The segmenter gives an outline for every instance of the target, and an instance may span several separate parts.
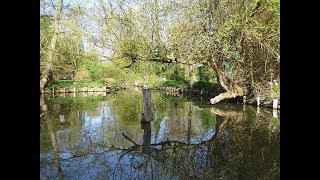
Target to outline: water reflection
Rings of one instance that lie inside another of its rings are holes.
[[[143,144],[142,153],[148,154],[149,152],[150,154],[151,138],[151,127],[150,122],[146,121],[147,122],[141,122],[142,124],[142,129],[144,130],[143,135]]]
[[[209,106],[204,102],[192,102],[180,97],[171,97],[160,93],[152,92],[152,107],[151,122],[141,122],[143,107],[142,91],[130,91],[114,93],[105,96],[83,96],[49,97],[41,99],[41,112],[45,113],[40,121],[41,131],[40,175],[41,179],[192,179],[279,179],[280,163],[279,157],[280,145],[280,119],[274,118],[272,110],[260,108],[258,114],[255,107],[246,106],[244,111],[242,106],[228,104]]]

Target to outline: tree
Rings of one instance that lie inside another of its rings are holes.
[[[239,96],[251,95],[251,97],[258,96],[266,96],[263,98],[268,98],[269,92],[270,88],[269,83],[272,79],[279,80],[279,69],[280,61],[279,48],[280,44],[279,35],[280,26],[279,21],[279,0],[263,0],[259,1],[243,0],[237,0],[228,5],[228,1],[216,1],[215,8],[215,26],[213,47],[211,51],[212,55],[212,59],[208,62],[218,75],[220,84],[227,91],[210,100],[211,103],[214,104],[224,99],[233,98]]]
[[[184,11],[175,16],[179,20],[171,27],[170,34],[170,47],[174,52],[177,62],[187,62],[191,64],[202,63],[212,68],[215,72],[219,83],[224,91],[220,94],[209,101],[213,104],[217,103],[225,99],[234,98],[240,96],[251,95],[251,97],[264,95],[266,99],[270,93],[270,88],[269,83],[274,80],[279,81],[279,67],[280,63],[279,46],[279,26],[279,0],[263,0],[259,1],[247,0],[236,0],[232,1],[222,0],[209,0],[207,1],[190,1],[185,5],[178,4],[177,7]]]
[[[40,90],[41,92],[44,88],[48,80],[49,75],[52,67],[54,55],[54,53],[56,46],[57,41],[59,34],[59,29],[60,15],[62,8],[63,0],[58,0],[58,4],[55,12],[54,19],[54,25],[53,23],[54,32],[51,39],[47,54],[46,55],[47,63],[46,63],[43,71],[40,78]]]
[[[41,29],[40,34],[41,39],[40,42],[40,71],[43,76],[49,64],[51,64],[48,79],[47,77],[47,82],[58,80],[73,79],[76,74],[76,71],[82,68],[88,61],[88,59],[94,59],[96,58],[93,50],[88,51],[85,48],[86,39],[88,34],[85,33],[86,19],[83,18],[87,13],[84,8],[79,5],[76,1],[70,1],[74,4],[66,4],[62,6],[62,10],[60,14],[59,25],[59,34],[58,39],[55,46],[52,58],[50,62],[48,56],[50,52],[50,45],[54,32],[54,14],[56,5],[54,3],[43,5],[41,9],[40,28]],[[47,2],[45,1],[40,1],[44,4]]]
[[[187,1],[155,0],[151,2],[145,1],[119,0],[115,1],[99,1],[90,8],[79,8],[87,22],[77,30],[84,32],[88,44],[92,44],[96,47],[109,52],[108,56],[110,60],[126,61],[128,65],[124,68],[132,68],[137,61],[186,64],[184,68],[189,70],[190,78],[194,74],[193,70],[195,66],[204,65],[214,71],[222,90],[219,95],[211,99],[211,103],[214,104],[226,99],[244,96],[249,96],[253,102],[256,96],[261,96],[261,100],[270,100],[272,90],[274,82],[279,82],[280,51],[279,41],[280,42],[279,0],[219,0]],[[46,55],[47,59],[43,74],[45,78],[51,64],[49,60],[54,48],[48,48]],[[72,65],[77,66],[77,60],[71,55],[74,50],[65,52],[72,60]],[[72,45],[74,41],[68,35],[64,42],[66,47]],[[158,63],[154,63],[157,75],[164,67]],[[55,35],[51,37],[53,45]],[[140,66],[140,71],[147,66]],[[278,96],[278,92],[271,96]],[[77,35],[76,39],[81,38]]]

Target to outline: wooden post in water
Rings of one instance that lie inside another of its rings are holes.
[[[273,109],[278,109],[278,99],[273,99]]]
[[[246,96],[243,96],[243,111],[246,111]]]
[[[142,154],[143,153],[150,153],[151,135],[151,128],[150,124],[151,118],[151,90],[149,89],[143,89],[143,90],[144,110],[141,121],[142,129],[144,129],[143,140]]]
[[[257,110],[256,115],[260,115],[260,108],[261,107],[257,106]]]
[[[145,121],[147,122],[142,122],[142,129],[144,129],[143,140],[142,153],[150,153],[151,137],[151,126],[149,121]]]
[[[74,86],[73,91],[73,97],[76,97],[76,88]]]
[[[187,128],[188,126],[187,131],[187,142],[190,144],[192,129],[191,125],[192,113],[192,105],[190,102],[189,106],[188,119],[188,124]]]
[[[86,87],[83,88],[84,96],[87,97],[88,88]]]
[[[65,116],[63,115],[59,115],[60,121],[62,123],[66,122],[65,121]]]
[[[151,118],[151,90],[149,89],[143,89],[143,93],[144,105],[144,120],[148,122],[150,122]]]
[[[278,118],[278,111],[277,113],[278,110],[274,108],[273,109],[273,118]]]

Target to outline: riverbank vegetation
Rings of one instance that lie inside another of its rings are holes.
[[[107,85],[113,87],[126,87],[136,85],[152,87],[176,87],[184,89],[191,88],[207,91],[214,91],[218,94],[209,101],[214,104],[223,100],[246,96],[248,103],[253,103],[259,95],[261,102],[269,102],[275,98],[279,98],[280,88],[280,0],[210,0],[186,1],[156,0],[148,1],[118,0],[114,1],[108,0],[103,1],[97,0],[78,1],[74,0],[67,1],[59,0],[53,1],[41,0],[40,9],[40,90],[67,87],[101,87]]]

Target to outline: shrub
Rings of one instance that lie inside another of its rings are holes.
[[[77,70],[75,73],[74,80],[77,81],[85,81],[90,80],[90,76],[88,70],[86,69],[79,69],[81,70]]]
[[[159,86],[166,87],[175,87],[184,89],[188,88],[189,84],[189,81],[183,80],[177,81],[173,80],[169,80],[167,81],[163,81],[158,84]]]
[[[215,91],[217,89],[218,85],[217,83],[213,83],[204,81],[197,81],[199,82],[195,82],[192,87],[194,89],[205,91]]]

